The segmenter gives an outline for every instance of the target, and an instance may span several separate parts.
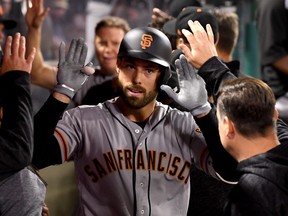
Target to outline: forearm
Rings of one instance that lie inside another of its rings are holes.
[[[28,72],[18,71],[14,71],[2,75],[0,79],[0,94],[3,111],[3,117],[0,130],[1,138],[0,152],[2,152],[1,161],[1,170],[18,170],[26,166],[31,162],[33,149],[33,136],[32,105],[30,94],[30,81]]]
[[[53,97],[55,94],[51,95],[39,111],[35,116],[34,119],[35,132],[34,133],[34,150],[33,159],[32,163],[39,169],[49,166],[50,165],[62,163],[61,152],[58,142],[54,136],[54,131],[58,122],[62,115],[68,104],[60,101]],[[57,92],[56,95],[57,98]]]
[[[277,69],[288,76],[288,55],[286,56],[285,56],[274,62],[272,65]]]
[[[56,84],[56,78],[57,68],[49,65],[45,64],[43,56],[41,50],[41,27],[37,28],[29,27],[28,30],[26,38],[26,45],[27,53],[29,53],[33,48],[34,47],[36,48],[36,52],[34,60],[32,65],[31,76],[31,82],[42,87],[50,89],[53,89]]]

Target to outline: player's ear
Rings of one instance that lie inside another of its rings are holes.
[[[278,120],[279,114],[279,113],[277,109],[274,109],[274,116],[273,116],[276,122],[277,118]]]
[[[218,31],[217,35],[216,39],[217,37],[216,41],[214,41],[215,46],[218,44],[220,36],[219,32]]]
[[[176,41],[176,47],[179,48],[179,44],[184,44],[184,42],[183,38],[178,38]]]
[[[235,126],[233,122],[226,116],[225,116],[223,120],[224,128],[226,137],[230,139],[232,139],[234,137],[235,133]]]
[[[119,68],[121,63],[121,59],[117,58],[116,67],[116,71],[118,75],[120,71],[120,69]]]

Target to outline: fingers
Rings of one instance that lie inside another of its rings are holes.
[[[26,45],[26,40],[24,36],[21,36],[19,32],[17,32],[14,36],[14,38],[11,37],[13,36],[8,36],[6,40],[5,47],[5,52],[4,56],[9,57],[12,55],[15,56],[19,56],[19,57],[24,59],[25,57],[26,48],[25,43]]]
[[[93,66],[93,63],[92,62],[88,62],[90,63],[86,64],[86,66],[81,69],[81,73],[82,72],[87,75],[89,76],[93,74],[94,74],[95,70],[92,66]]]
[[[20,36],[21,38],[20,33],[16,33],[12,42],[12,54],[18,54],[19,48],[20,38]]]
[[[79,58],[79,63],[84,64],[87,56],[88,51],[88,47],[86,43],[85,43],[83,39],[83,46],[81,51],[80,60]],[[91,67],[93,64],[92,62],[92,64]]]
[[[78,39],[76,43],[75,52],[73,58],[73,62],[75,63],[79,63],[80,54],[81,54],[84,44],[84,40],[85,39],[81,38],[79,39]],[[85,60],[85,58],[83,62],[82,64],[84,64]]]
[[[179,58],[180,60],[181,65],[183,70],[184,75],[186,79],[186,80],[191,79],[191,77],[195,74],[191,73],[193,69],[190,67],[189,67],[190,65],[187,60],[185,56],[182,53]]]
[[[214,44],[214,36],[211,25],[209,24],[207,24],[206,27],[207,34],[210,42],[213,44]]]
[[[30,0],[26,0],[26,7],[28,11],[30,8]]]
[[[23,36],[18,32],[14,35],[13,39],[12,36],[8,36],[6,40],[4,53],[3,62],[1,66],[1,74],[5,73],[9,71],[18,70],[25,71],[29,73],[30,73],[32,67],[32,63],[34,59],[36,51],[34,47],[28,56],[27,59],[25,58],[26,54],[26,40],[24,36]]]
[[[178,75],[178,78],[181,83],[182,80],[186,80],[187,79],[184,72],[180,59],[178,59],[175,61],[176,71]]]
[[[74,54],[71,49],[71,53],[67,55],[72,55],[74,56],[70,56],[73,58],[73,62],[79,64],[84,65],[86,58],[88,50],[87,44],[85,42],[83,38],[78,38],[76,42]]]
[[[4,57],[5,58],[10,57],[12,53],[11,49],[12,45],[12,36],[8,36],[6,40],[5,46]]]
[[[189,31],[185,29],[182,29],[183,36],[184,35],[187,39],[190,44],[191,44],[192,41],[193,43],[194,38],[193,34]]]
[[[72,39],[72,41],[71,41],[67,56],[67,61],[69,62],[73,62],[74,57],[77,43],[77,40],[76,39]]]
[[[78,38],[80,39],[74,39],[71,41],[69,49],[66,57],[66,61],[69,63],[74,63],[82,65],[84,65],[86,58],[88,50],[87,44],[85,42],[83,38]],[[59,49],[59,64],[62,64],[64,61],[65,63],[65,43],[63,42],[61,42]]]
[[[59,65],[62,65],[65,61],[65,42],[62,41],[60,44],[59,51]]]
[[[153,20],[157,19],[162,18],[164,19],[169,17],[169,15],[165,12],[158,8],[153,8],[152,13],[152,19],[155,19]]]
[[[175,100],[175,98],[176,94],[170,86],[166,85],[161,85],[160,87],[162,91],[163,89],[164,93],[165,91],[167,95],[171,98]]]
[[[24,44],[26,44],[26,40],[24,36],[21,36],[20,38],[19,51],[19,55],[21,58],[25,58],[26,49],[26,45]]]
[[[186,58],[190,58],[191,56],[191,51],[189,47],[187,45],[183,44],[179,44],[179,47],[182,51],[186,57]]]

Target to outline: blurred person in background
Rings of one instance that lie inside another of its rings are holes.
[[[276,107],[279,112],[279,117],[283,119],[288,124],[288,27],[288,5],[287,1],[283,0],[276,0],[272,1],[266,0],[258,1],[257,14],[257,27],[259,35],[260,49],[261,77],[261,79],[267,83],[272,89],[276,98]]]
[[[101,91],[106,95],[106,99],[110,99],[114,96],[113,83],[113,79],[116,74],[116,68],[117,56],[120,43],[125,34],[130,28],[129,24],[123,18],[109,16],[104,18],[95,26],[95,36],[94,45],[97,58],[99,65],[96,65],[94,75],[90,77],[85,84],[73,99],[76,105],[82,104],[83,99],[90,88],[104,83],[108,81],[108,88],[109,92],[105,91]],[[31,77],[33,83],[42,87],[50,89],[53,89],[56,83],[56,79],[57,67],[45,64],[40,48],[39,48],[41,40],[41,26],[45,17],[49,11],[48,8],[44,9],[43,0],[32,0],[32,6],[28,8],[26,15],[26,22],[28,27],[27,40],[27,48],[35,47],[38,48],[32,68]],[[93,101],[98,100],[97,98],[92,98]],[[97,90],[96,94],[98,94]]]

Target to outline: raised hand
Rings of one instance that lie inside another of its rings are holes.
[[[25,37],[20,35],[20,33],[16,33],[14,37],[10,36],[7,37],[5,45],[4,52],[3,60],[1,68],[1,74],[3,74],[9,71],[17,70],[24,71],[29,73],[31,72],[32,64],[33,61],[35,56],[35,47],[27,56],[27,58],[25,58],[26,50],[26,41]]]
[[[151,18],[153,22],[157,22],[161,23],[168,20],[169,20],[174,18],[170,16],[170,15],[163,11],[158,8],[154,8],[153,7],[152,14]]]
[[[42,25],[43,21],[45,17],[48,13],[49,12],[49,8],[44,8],[43,4],[43,0],[26,0],[26,5],[27,11],[25,16],[25,20],[28,27],[33,28],[40,28]]]
[[[185,29],[182,30],[182,32],[187,39],[190,45],[190,49],[187,45],[183,44],[178,45],[182,50],[188,60],[194,67],[198,69],[209,59],[214,56],[217,56],[217,53],[216,48],[214,42],[214,38],[212,29],[209,23],[206,27],[206,31],[198,21],[194,22],[190,20],[188,24],[191,30],[191,32]]]
[[[82,37],[78,39],[73,39],[71,43],[66,58],[65,55],[65,44],[63,41],[60,45],[59,52],[59,60],[57,78],[57,84],[54,91],[61,93],[67,96],[71,99],[74,95],[81,87],[87,79],[89,75],[93,74],[94,70],[89,68],[90,64],[85,66],[84,65],[87,54],[87,45]]]
[[[208,101],[208,98],[204,80],[198,75],[196,69],[190,64],[188,62],[184,55],[180,55],[179,59],[175,60],[176,70],[178,74],[180,90],[179,93],[174,92],[169,86],[165,85],[161,85],[161,89],[167,93],[174,101],[184,108],[191,112],[193,116],[196,116],[208,113],[210,111],[211,107]]]

